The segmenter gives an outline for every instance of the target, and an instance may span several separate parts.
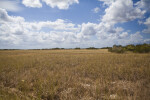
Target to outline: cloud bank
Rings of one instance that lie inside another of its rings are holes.
[[[23,17],[17,16],[12,16],[8,15],[7,11],[1,8],[0,9],[0,47],[1,49],[6,48],[25,48],[23,49],[32,48],[41,48],[62,47],[68,48],[73,47],[85,47],[94,46],[96,47],[111,46],[114,44],[119,44],[123,45],[130,44],[145,43],[143,42],[150,43],[150,39],[144,39],[141,32],[132,33],[128,31],[127,31],[122,27],[116,27],[115,25],[118,23],[124,23],[135,20],[135,19],[139,19],[143,18],[147,10],[145,8],[141,8],[138,6],[134,6],[133,1],[131,0],[114,0],[110,2],[107,1],[109,0],[99,0],[102,1],[106,6],[107,4],[107,8],[105,9],[105,13],[102,18],[100,22],[101,23],[90,23],[74,24],[71,22],[66,21],[68,20],[58,19],[54,21],[46,21],[30,22],[26,21]],[[148,28],[143,30],[143,33],[150,33],[150,18],[147,18],[143,24]],[[38,0],[37,2],[34,2],[37,4]],[[74,2],[72,1],[70,4]]]
[[[58,7],[56,8],[60,9],[68,9],[70,5],[75,4],[73,3],[77,3],[78,5],[79,1],[77,0],[40,0],[42,1],[38,0],[23,0],[22,3],[23,4],[27,7],[40,8],[42,7],[42,2],[51,7],[52,8]]]
[[[13,0],[0,0],[0,8],[6,9],[8,11],[16,12],[21,10],[22,9],[19,5],[19,1]]]

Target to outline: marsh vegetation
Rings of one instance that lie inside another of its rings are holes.
[[[130,53],[132,52],[122,54],[112,53],[105,49],[97,49],[93,50],[82,49],[78,50],[14,50],[12,51],[8,50],[4,50],[0,51],[0,100],[108,100],[112,99],[129,100],[150,100],[150,53],[138,54],[140,53]]]

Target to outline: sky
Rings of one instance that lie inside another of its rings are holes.
[[[73,48],[78,47],[82,48],[93,47],[101,48],[102,47],[113,46],[114,44],[118,45],[139,44],[146,43],[150,43],[150,0],[0,0],[0,49],[32,49],[53,48],[57,47],[62,48]]]

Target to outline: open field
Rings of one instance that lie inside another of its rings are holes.
[[[0,100],[42,100],[40,99],[47,100],[108,100],[112,99],[123,100],[150,100],[150,53],[146,54],[129,53],[121,54],[110,53],[105,49],[101,50],[20,50],[8,51],[10,50],[4,51],[0,50]]]

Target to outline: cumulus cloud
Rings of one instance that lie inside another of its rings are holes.
[[[1,44],[0,48],[3,48],[7,46],[11,47],[25,45],[29,46],[33,45],[34,48],[35,46],[35,44],[40,46],[44,44],[50,45],[57,43],[61,43],[66,42],[63,44],[70,43],[74,43],[79,42],[76,35],[80,30],[81,25],[76,25],[61,19],[57,19],[56,21],[48,21],[32,22],[28,22],[24,20],[24,18],[17,16],[10,16],[8,15],[6,10],[2,9],[0,9],[0,46]],[[44,28],[48,28],[50,30],[48,31],[44,31],[43,27]],[[34,44],[34,45],[32,44],[33,42]]]
[[[96,24],[90,23],[86,23],[88,24],[83,23],[82,25],[81,32],[82,34],[87,35],[95,35],[96,33],[96,28],[95,30]]]
[[[107,13],[103,16],[102,21],[104,22],[108,22],[113,24],[121,22],[119,23],[121,23],[129,21],[131,21],[138,18],[142,18],[145,13],[145,11],[140,9],[136,7],[133,7],[133,1],[131,0],[114,0],[114,2],[111,2],[110,6],[109,7],[105,9],[105,13]]]
[[[101,8],[97,7],[92,10],[94,13],[97,13],[101,10],[99,9]]]
[[[144,28],[143,33],[150,33],[150,16],[149,19],[148,17],[144,23],[147,27],[147,29],[145,29]]]
[[[123,31],[125,30],[121,27],[116,27],[114,26],[118,23],[123,23],[137,19],[143,18],[144,15],[146,11],[144,10],[142,10],[136,6],[135,7],[132,0],[98,0],[104,2],[104,6],[105,5],[109,6],[105,9],[105,14],[102,18],[101,22],[99,24],[93,25],[91,24],[90,28],[86,29],[87,30],[90,32],[88,29],[91,29],[91,32],[95,32],[96,33],[92,35],[96,35],[99,40],[108,41],[106,42],[112,41],[112,43],[117,44],[121,43],[120,44],[137,43],[141,43],[139,42],[143,41],[142,35],[139,32],[130,34],[129,35],[128,31]],[[89,33],[84,31],[81,33]],[[91,28],[92,27],[94,28]]]
[[[122,27],[116,27],[117,22],[118,23],[123,23],[137,19],[138,19],[142,18],[145,13],[145,10],[135,6],[131,0],[100,0],[98,1],[103,1],[108,7],[106,8],[105,13],[100,23],[90,23],[90,22],[77,25],[62,19],[58,19],[55,21],[47,21],[27,22],[23,17],[17,16],[12,16],[8,15],[7,11],[3,9],[0,9],[0,48],[8,48],[12,47],[27,48],[34,48],[55,47],[57,46],[62,47],[75,47],[79,46],[83,47],[92,46],[100,47],[105,46],[111,46],[114,44],[119,44],[124,45],[134,43],[140,43],[147,42],[150,40],[148,39],[144,39],[140,32],[132,33],[131,33],[127,31]],[[41,0],[44,2],[52,1],[48,5],[53,7],[57,7],[60,9],[67,9],[62,6],[64,2],[67,2],[68,6],[74,3],[78,3],[78,0],[64,0],[60,1],[56,0],[55,1],[51,0]],[[149,18],[144,22],[143,22],[147,27],[148,25],[148,29],[143,30],[143,32],[148,33],[149,31],[150,18]],[[49,29],[45,31],[45,28]]]
[[[23,4],[27,7],[34,7],[41,8],[42,6],[41,2],[39,1],[41,0],[23,0],[22,3]]]
[[[75,3],[79,3],[79,1],[77,0],[41,0],[41,1],[45,3],[52,8],[57,7],[59,9],[68,9],[70,5],[74,4]],[[36,8],[34,7],[41,8],[42,6],[42,2],[41,4],[40,0],[24,0],[21,2],[27,7],[32,7]]]
[[[137,19],[143,18],[144,15],[146,11],[134,6],[133,1],[131,0],[98,0],[104,3],[104,5],[105,5],[109,6],[105,9],[105,14],[102,18],[101,21],[97,27],[96,34],[99,39],[104,39],[102,40],[106,39],[111,40],[111,39],[116,40],[128,39],[127,40],[129,39],[129,36],[131,41],[132,40],[130,36],[128,32],[126,31],[121,27],[116,27],[114,26],[118,23],[123,23]],[[135,35],[131,37],[137,36]],[[128,38],[126,38],[127,36]]]
[[[0,23],[7,22],[17,22],[24,21],[24,18],[19,16],[15,17],[16,16],[10,16],[8,15],[6,10],[5,9],[1,9],[0,7]]]
[[[146,39],[145,38],[144,43],[149,43],[150,45],[150,39]]]
[[[6,9],[8,11],[16,12],[21,10],[22,9],[19,5],[19,4],[18,0],[12,0],[14,1],[10,0],[0,0],[0,8]]]
[[[138,1],[135,5],[136,5],[140,8],[147,9],[145,10],[150,11],[150,0],[142,0]]]
[[[43,29],[44,28],[48,28],[50,30],[65,31],[70,31],[75,32],[75,33],[79,31],[79,27],[81,27],[72,23],[70,23],[66,21],[61,19],[57,19],[56,21],[47,21],[33,22],[24,22],[24,28],[25,26],[28,30],[33,31],[39,31]]]
[[[104,5],[108,5],[112,4],[115,0],[97,0],[103,2]]]
[[[104,41],[107,40],[113,41],[114,44],[120,43],[125,44],[130,42],[131,44],[135,38],[131,38],[137,36],[132,34],[136,34],[134,33],[131,34],[134,36],[132,36],[130,35],[128,31],[126,31],[121,27],[115,27],[115,25],[119,23],[123,23],[137,19],[143,18],[144,14],[145,14],[145,10],[141,10],[140,8],[136,7],[135,8],[132,0],[98,0],[104,3],[104,5],[105,5],[109,6],[105,9],[105,13],[101,20],[101,21],[98,25],[94,26],[92,26],[96,28],[96,30],[95,30],[97,38]],[[126,41],[126,40],[130,40],[131,41]],[[140,37],[136,37],[137,39]],[[135,41],[138,42],[140,41]]]
[[[48,5],[53,8],[56,7],[60,9],[68,9],[70,5],[72,5],[74,3],[79,3],[79,1],[77,0],[41,0],[44,2]]]

